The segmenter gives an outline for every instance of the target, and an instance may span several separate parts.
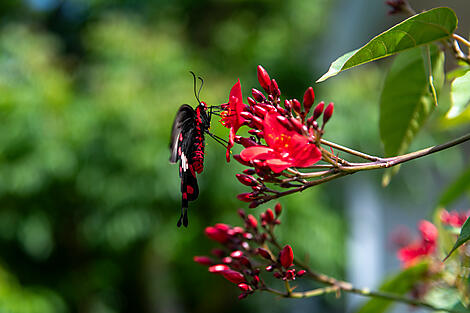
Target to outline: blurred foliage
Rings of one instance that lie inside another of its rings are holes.
[[[0,176],[0,258],[3,264],[0,274],[0,312],[222,312],[257,311],[286,312],[289,301],[273,301],[269,294],[238,301],[233,286],[192,261],[192,257],[208,250],[211,244],[203,234],[204,227],[217,222],[240,223],[235,210],[242,205],[234,196],[245,190],[233,176],[243,168],[238,163],[225,163],[225,149],[207,138],[205,172],[199,176],[200,198],[190,206],[189,229],[175,229],[180,203],[178,169],[167,161],[170,128],[178,106],[183,103],[195,104],[190,69],[205,78],[201,98],[210,104],[226,103],[229,89],[239,76],[245,97],[256,84],[256,65],[261,64],[277,79],[284,96],[301,98],[305,89],[323,69],[315,69],[313,60],[321,52],[317,45],[327,24],[331,2],[325,0],[257,1],[235,0],[216,1],[52,0],[26,0],[0,2]],[[344,239],[347,232],[343,216],[345,184],[331,183],[294,197],[285,197],[280,240],[293,244],[296,255],[308,260],[312,266],[335,276],[344,277]],[[366,66],[315,88],[317,99],[336,102],[335,117],[328,126],[327,138],[372,153],[380,154],[377,120],[377,103],[382,73],[374,66]],[[341,311],[342,303],[334,298],[306,300],[308,307],[330,312]],[[215,119],[211,130],[221,136],[226,136],[227,132]],[[259,214],[263,207],[251,212]]]
[[[313,75],[305,65],[312,50],[309,43],[319,32],[326,1],[279,1],[273,2],[257,1],[193,2],[73,1],[61,2],[50,0],[3,5],[1,15],[5,17],[0,32],[0,235],[1,258],[9,272],[21,282],[21,287],[12,276],[3,286],[7,292],[0,294],[0,310],[12,312],[163,312],[168,310],[204,312],[249,310],[267,306],[256,299],[238,302],[232,286],[208,273],[191,259],[207,249],[210,243],[204,239],[203,230],[208,224],[222,221],[237,223],[235,195],[244,189],[232,177],[241,167],[235,163],[225,164],[224,148],[208,140],[205,172],[200,176],[201,196],[191,207],[189,230],[178,230],[175,225],[180,204],[177,168],[168,163],[168,140],[173,117],[180,103],[195,103],[189,70],[194,70],[207,80],[201,96],[209,103],[224,103],[236,77],[241,77],[245,94],[256,80],[255,65],[262,62],[279,81],[282,89],[299,97]],[[318,244],[332,253],[309,256],[312,261],[334,274],[343,275],[343,241],[332,240],[342,236],[341,211],[331,209],[312,193],[288,204],[292,213],[285,210],[286,228],[300,224],[303,219],[326,219],[317,230],[318,240],[307,240],[312,225],[303,225],[291,238],[287,230],[282,238],[295,240],[299,253],[306,253]],[[214,122],[213,131],[225,137],[226,131]],[[272,304],[272,312],[284,310],[285,305]],[[28,286],[41,286],[38,290]]]

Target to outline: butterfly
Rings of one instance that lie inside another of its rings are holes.
[[[226,141],[209,132],[211,119],[212,114],[217,114],[218,106],[210,106],[209,108],[205,102],[200,101],[199,96],[203,83],[202,77],[198,77],[201,81],[201,85],[199,90],[196,94],[196,77],[194,73],[190,72],[193,76],[194,80],[194,91],[198,104],[195,109],[187,104],[181,105],[177,112],[172,128],[170,144],[170,162],[175,163],[179,162],[179,174],[181,181],[181,189],[182,199],[181,214],[177,224],[179,228],[181,225],[188,226],[188,217],[187,213],[188,207],[188,203],[197,199],[199,194],[199,190],[197,178],[197,174],[202,173],[204,164],[205,134],[208,134],[218,142],[225,146]]]

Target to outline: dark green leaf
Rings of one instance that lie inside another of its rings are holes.
[[[461,196],[461,195],[470,190],[470,168],[469,168],[461,174],[444,192],[441,197],[439,201],[439,207],[446,207]]]
[[[379,289],[380,291],[393,293],[399,295],[403,295],[410,291],[416,282],[420,281],[428,270],[428,263],[424,262],[408,268],[404,270],[396,275],[385,281]],[[363,305],[357,313],[380,313],[384,312],[394,303],[393,301],[377,298],[372,298]]]
[[[454,79],[451,84],[451,107],[449,111],[446,116],[448,118],[453,118],[459,115],[463,112],[470,102],[470,70],[464,75]]]
[[[380,104],[380,113],[379,122],[380,134],[386,156],[393,156],[405,153],[413,139],[426,120],[429,115],[435,108],[433,97],[430,91],[429,84],[429,79],[426,74],[426,62],[423,58],[421,48],[416,48],[404,52],[396,57],[386,77],[381,95]],[[430,51],[434,84],[438,92],[442,86],[444,78],[444,55],[432,44]],[[392,175],[399,168],[391,168],[384,172],[383,185],[387,185]]]
[[[375,37],[364,46],[354,51],[352,51],[342,56],[332,63],[329,69],[317,82],[323,81],[349,68],[398,53],[415,47],[428,44],[448,37],[453,33],[457,26],[457,18],[453,10],[449,8],[443,7],[433,9],[416,15],[398,24],[386,31]]]
[[[468,218],[461,228],[461,231],[453,247],[444,260],[444,261],[459,247],[470,239],[470,218]]]

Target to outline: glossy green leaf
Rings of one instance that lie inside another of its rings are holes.
[[[470,70],[465,75],[456,78],[452,81],[451,86],[451,107],[446,116],[448,118],[453,118],[461,114],[466,108],[470,102]]]
[[[455,250],[466,242],[470,239],[470,218],[468,218],[462,227],[459,235],[453,247],[444,260],[445,261]]]
[[[423,12],[407,19],[375,37],[364,46],[356,50],[347,53],[339,58],[331,64],[329,69],[317,82],[323,81],[339,73],[352,67],[385,57],[419,46],[424,45],[447,38],[453,33],[457,26],[457,18],[453,10],[449,8],[443,7]]]
[[[468,169],[461,173],[459,177],[445,190],[440,198],[439,202],[439,206],[444,207],[448,206],[450,204],[461,196],[466,192],[470,190],[470,167]]]
[[[396,275],[392,277],[383,283],[379,290],[383,292],[388,292],[399,295],[403,295],[410,291],[416,282],[420,281],[428,270],[428,263],[424,262],[408,268],[404,270]],[[372,298],[363,305],[357,313],[381,313],[386,311],[391,305],[395,303],[394,301],[377,298]]]
[[[433,97],[429,87],[429,79],[426,74],[427,61],[423,57],[422,48],[416,48],[404,52],[396,57],[386,77],[382,91],[380,101],[380,111],[379,124],[380,134],[386,156],[393,156],[405,153],[413,139],[435,107]],[[442,86],[444,79],[444,54],[433,45],[430,48],[431,65],[433,74],[434,86],[438,92]],[[399,168],[391,168],[385,171],[383,181],[383,185],[387,185],[392,175]]]

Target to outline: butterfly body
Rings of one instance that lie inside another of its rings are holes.
[[[196,175],[203,172],[205,140],[204,136],[208,131],[210,127],[210,120],[207,114],[207,105],[203,102],[202,102],[194,109],[190,106],[185,104],[180,107],[176,115],[173,125],[170,146],[170,162],[175,163],[179,161],[179,173],[181,180],[181,186],[182,202],[181,215],[176,226],[184,225],[186,228],[188,224],[187,210],[189,201],[193,201],[197,199],[199,192],[198,184]]]

